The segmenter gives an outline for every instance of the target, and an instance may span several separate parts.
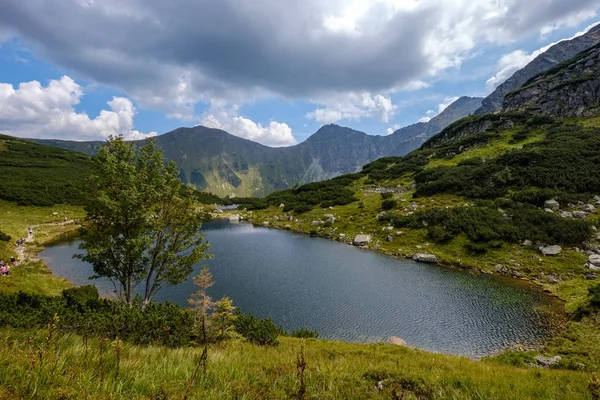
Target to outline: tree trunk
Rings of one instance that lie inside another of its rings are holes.
[[[129,306],[133,305],[132,304],[133,296],[132,297],[133,287],[133,279],[132,274],[128,274],[130,275],[127,277],[126,299],[126,301]]]

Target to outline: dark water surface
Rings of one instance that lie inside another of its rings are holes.
[[[218,220],[204,224],[203,230],[212,247],[214,259],[207,261],[216,283],[209,291],[215,299],[228,295],[242,311],[273,319],[288,331],[302,327],[318,330],[321,338],[360,342],[376,342],[395,335],[406,340],[408,345],[428,350],[479,357],[517,343],[528,345],[538,343],[551,333],[550,322],[559,309],[555,301],[534,288],[508,280],[415,262],[361,250],[344,244],[273,229],[260,228],[247,224],[235,224]],[[71,257],[79,251],[77,240],[50,246],[40,254],[55,275],[66,278],[78,285],[95,283],[104,294],[115,289],[107,280],[87,280],[93,273],[90,265]],[[190,280],[183,284],[165,289],[156,296],[157,301],[169,300],[186,307],[188,297],[194,288]]]

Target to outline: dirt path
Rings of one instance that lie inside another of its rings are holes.
[[[25,237],[25,243],[15,248],[15,252],[17,255],[19,261],[17,265],[22,263],[26,261],[35,261],[40,260],[36,257],[28,256],[26,250],[26,244],[34,242],[34,232],[35,228],[47,226],[63,226],[73,224],[75,224],[79,221],[71,219],[72,220],[68,220],[60,222],[47,223],[34,225],[31,226],[32,233],[29,233],[29,228],[27,231],[27,237]]]

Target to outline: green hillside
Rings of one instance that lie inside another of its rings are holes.
[[[56,204],[64,204],[77,205],[83,203],[83,194],[81,190],[85,177],[92,172],[92,165],[91,158],[82,154],[39,144],[3,135],[0,135],[0,199],[9,201],[24,205],[31,205],[46,206]]]

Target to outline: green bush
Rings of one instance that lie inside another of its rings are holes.
[[[600,284],[597,284],[589,288],[590,303],[591,305],[596,307],[600,307]]]
[[[305,328],[301,328],[292,332],[290,335],[291,337],[300,338],[318,338],[319,334],[319,332],[315,330],[310,330]]]
[[[382,210],[390,210],[397,206],[397,202],[394,200],[389,199],[383,201],[381,207]]]
[[[1,231],[0,232],[0,241],[5,241],[7,242],[11,240],[11,236]]]
[[[382,200],[384,200],[391,199],[392,197],[392,193],[385,192],[387,193],[381,193],[380,195]]]
[[[251,314],[245,316],[238,312],[234,323],[234,329],[252,343],[260,345],[267,345],[274,346],[278,344],[277,337],[285,335],[286,333],[283,329],[275,324],[272,319],[268,318],[260,319]]]
[[[94,301],[99,299],[99,293],[97,288],[93,285],[88,285],[84,286],[64,289],[62,295],[66,302],[67,306],[86,305],[88,301]]]

